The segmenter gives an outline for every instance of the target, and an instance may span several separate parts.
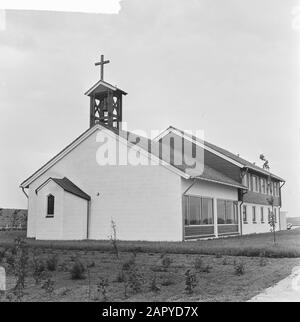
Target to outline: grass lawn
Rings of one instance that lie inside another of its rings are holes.
[[[289,231],[282,231],[276,233],[277,242],[274,246],[272,233],[258,234],[245,236],[231,237],[219,239],[183,242],[156,242],[134,241],[119,241],[119,250],[126,252],[144,252],[184,254],[222,255],[239,256],[250,256],[248,257],[259,256],[263,252],[265,257],[279,258],[283,258],[287,257],[294,258],[300,257],[300,229]],[[57,249],[82,250],[112,251],[112,246],[110,241],[98,241],[94,240],[82,241],[38,241],[31,239],[27,239],[27,243],[33,247],[43,247]],[[13,245],[15,236],[25,237],[25,232],[0,232],[0,246],[9,246]]]
[[[293,267],[300,265],[300,258],[263,258],[250,255],[249,249],[261,252],[268,249],[268,254],[282,257],[283,253],[295,256],[300,253],[298,248],[300,232],[295,230],[290,232],[282,232],[278,234],[278,243],[276,247],[272,246],[272,236],[268,234],[219,240],[179,243],[120,242],[120,259],[116,258],[109,243],[104,241],[62,242],[52,242],[27,240],[29,247],[29,265],[27,269],[27,274],[24,301],[103,301],[103,294],[97,292],[97,282],[101,279],[107,279],[106,291],[108,300],[113,301],[246,301],[290,274]],[[40,285],[35,285],[33,274],[34,265],[32,261],[34,251],[40,261],[44,262],[55,254],[58,260],[58,265],[55,271],[49,273],[54,284],[54,290],[49,295]],[[133,276],[135,280],[140,280],[140,289],[136,292],[118,277],[125,263],[134,258],[133,269],[123,271],[127,278]],[[78,260],[90,268],[84,272],[85,279],[71,280],[70,270]],[[0,232],[0,251],[13,245],[13,240],[17,235],[24,236],[23,232],[9,233]],[[185,289],[185,274],[188,269],[195,273],[197,282],[192,294],[186,294]],[[8,269],[8,276],[7,281],[8,287],[13,287],[15,283],[14,277],[6,260],[11,252],[8,248],[1,264]],[[245,270],[243,275],[237,275],[234,263],[243,265]],[[166,250],[169,254],[163,256],[170,259],[171,265],[163,266],[162,255]],[[156,284],[159,289],[157,293],[149,289],[155,276]],[[234,253],[240,255],[239,248],[247,251],[247,256],[230,256]],[[197,271],[194,262],[201,256],[201,268]],[[127,297],[124,291],[127,285]]]

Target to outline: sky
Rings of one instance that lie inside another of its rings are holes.
[[[298,0],[291,0],[122,0],[118,13],[110,14],[76,13],[43,11],[7,10],[5,14],[5,22],[0,29],[0,208],[27,208],[27,200],[18,185],[86,129],[89,125],[89,98],[83,95],[99,78],[99,70],[94,65],[102,53],[111,63],[105,66],[105,80],[129,93],[123,101],[123,118],[128,124],[129,129],[162,130],[171,125],[186,130],[204,130],[205,139],[260,165],[259,156],[262,152],[269,160],[272,172],[286,179],[283,189],[283,210],[287,210],[289,216],[300,216],[300,170],[299,55],[299,31],[295,26]]]

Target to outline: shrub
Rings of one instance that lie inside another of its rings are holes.
[[[0,252],[0,265],[2,263],[5,258],[6,254],[6,249],[1,249]]]
[[[135,266],[135,258],[133,255],[132,257],[123,262],[122,267],[122,271],[126,271],[131,270],[129,269],[133,266]]]
[[[218,258],[222,258],[222,254],[220,253],[216,253],[215,257]]]
[[[76,280],[85,279],[85,268],[81,261],[78,258],[74,263],[72,267],[71,268],[70,272],[71,276],[71,279]]]
[[[53,281],[51,277],[48,277],[44,282],[42,286],[42,290],[43,288],[47,294],[50,295],[52,294],[54,290],[54,286],[55,282]]]
[[[161,290],[160,289],[157,285],[157,279],[155,274],[152,279],[150,284],[149,289],[152,292],[157,293]]]
[[[116,281],[117,283],[121,283],[124,282],[124,272],[122,269],[120,272],[119,270],[117,277],[116,276]]]
[[[36,284],[39,284],[43,277],[45,272],[45,265],[43,261],[38,258],[38,257],[34,255],[32,262],[33,270],[32,276],[35,281]]]
[[[171,264],[172,264],[172,260],[167,254],[163,254],[161,257],[161,264],[164,270],[167,271]]]
[[[56,271],[58,263],[58,259],[57,255],[53,255],[48,258],[47,257],[46,263],[47,269],[50,271]]]
[[[260,257],[259,264],[262,268],[263,267],[267,265],[267,262],[265,256],[265,252],[261,252],[263,253],[260,253]]]
[[[237,263],[235,262],[234,266],[234,270],[236,275],[244,275],[245,273],[245,264],[242,262]]]
[[[138,270],[135,264],[135,263],[131,265],[130,265],[127,270],[124,271],[124,284],[126,284],[125,289],[125,293],[127,296],[127,290],[129,289],[134,293],[138,293],[142,290],[143,280],[141,273]]]
[[[197,283],[196,274],[189,269],[185,272],[185,290],[187,294],[192,294],[194,290],[194,289],[197,285]]]
[[[97,283],[97,297],[100,298],[100,293],[102,296],[102,300],[103,302],[107,302],[108,301],[107,292],[107,288],[109,285],[108,279],[100,278],[98,282]]]
[[[228,265],[229,263],[226,257],[224,257],[222,263],[222,265]]]
[[[195,259],[194,266],[195,270],[198,272],[203,272],[208,273],[211,271],[212,267],[209,265],[205,265],[202,257],[198,257]]]
[[[161,280],[161,285],[163,286],[167,286],[174,285],[175,283],[173,276],[169,273],[166,277],[165,275],[162,281]]]
[[[194,266],[195,270],[199,272],[200,271],[201,271],[204,265],[204,263],[202,257],[198,257],[195,259]]]

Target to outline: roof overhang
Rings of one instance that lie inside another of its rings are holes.
[[[127,93],[120,89],[115,86],[112,85],[102,80],[100,80],[87,91],[84,95],[90,96],[91,95],[98,90],[100,91],[100,90],[104,92],[105,90],[118,91],[122,93],[123,95],[127,95]]]

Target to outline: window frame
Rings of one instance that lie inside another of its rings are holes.
[[[226,199],[217,199],[217,225],[238,225],[238,201],[234,200]],[[225,213],[224,224],[220,224],[219,221],[218,206],[218,202],[220,201],[225,203]],[[227,223],[228,216],[227,215],[227,203],[232,203],[233,219],[233,223]]]
[[[257,220],[256,215],[256,206],[252,206],[252,223],[255,224],[257,223],[256,218]]]
[[[243,218],[243,222],[244,224],[248,224],[248,218],[247,209],[247,205],[243,205],[242,214]]]
[[[265,223],[264,208],[265,207],[260,207],[260,213],[261,217],[260,220],[261,218],[261,223]]]
[[[199,226],[214,226],[214,199],[211,197],[202,196],[194,195],[184,195],[184,221],[184,226],[196,227]],[[190,198],[195,198],[199,199],[200,211],[199,220],[200,218],[200,224],[190,224]],[[212,218],[208,218],[208,222],[211,219],[211,223],[205,224],[201,223],[203,222],[202,212],[203,208],[203,199],[207,199],[211,201],[211,217]]]
[[[46,218],[54,218],[55,212],[55,196],[51,193],[47,195],[46,204]],[[51,201],[51,205],[50,203]]]

